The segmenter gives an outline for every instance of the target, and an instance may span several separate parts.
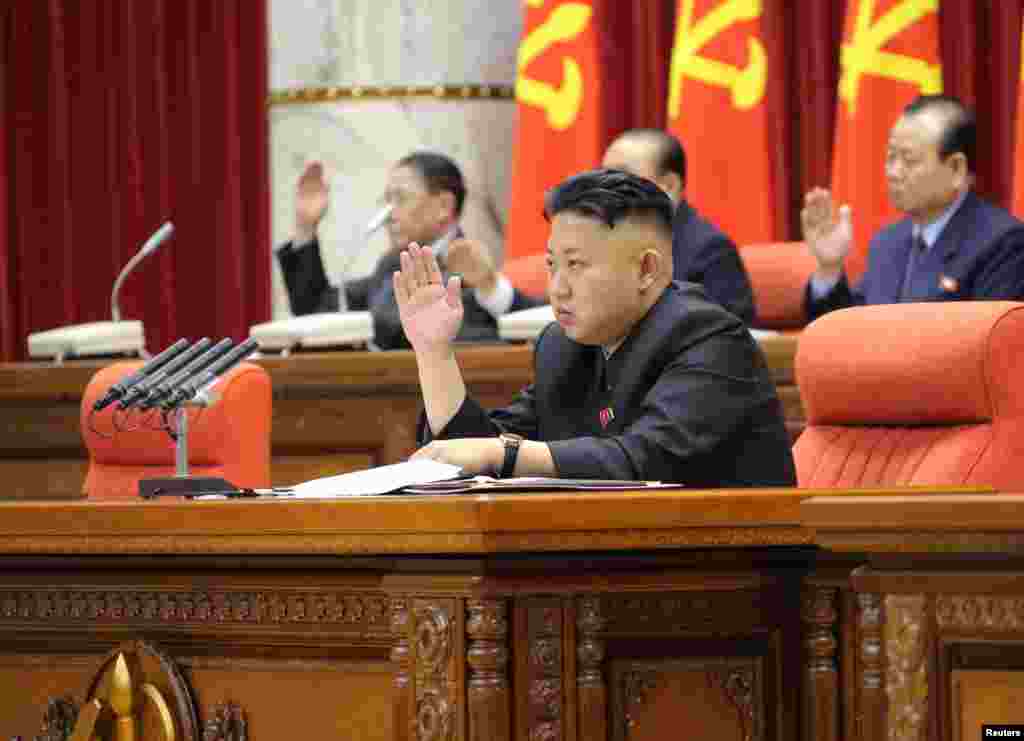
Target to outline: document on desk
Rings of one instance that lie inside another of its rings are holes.
[[[457,466],[431,460],[418,459],[395,464],[385,465],[359,471],[315,479],[293,486],[293,498],[339,498],[387,494],[410,486],[445,481],[464,476],[462,469]]]
[[[517,477],[502,479],[480,475],[407,486],[399,493],[417,494],[496,493],[589,491],[593,492],[608,491],[666,489],[681,489],[686,487],[680,484],[649,481],[595,479],[579,479],[544,477]]]

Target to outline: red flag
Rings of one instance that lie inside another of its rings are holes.
[[[1024,54],[1022,54],[1020,73],[1018,81],[1018,95],[1015,134],[1015,161],[1014,182],[1011,209],[1014,214],[1019,217],[1024,217]],[[1022,27],[1022,49],[1024,49],[1024,27]]]
[[[688,159],[686,199],[739,244],[780,240],[775,221],[775,202],[768,115],[765,97],[768,74],[782,74],[770,69],[762,34],[762,3],[758,0],[679,0],[669,82],[668,127],[694,156]]]
[[[832,191],[837,204],[847,203],[851,206],[854,229],[854,243],[845,265],[850,280],[856,281],[865,270],[870,239],[880,228],[902,216],[889,204],[884,179],[884,165],[890,129],[906,104],[920,94],[933,94],[942,92],[941,66],[939,62],[938,0],[848,0],[840,58],[841,70],[832,175]]]
[[[517,114],[511,181],[510,205],[505,243],[505,258],[545,252],[549,227],[543,216],[544,192],[568,176],[598,166],[605,146],[605,123],[602,113],[599,23],[603,0],[569,2],[560,0],[526,0],[524,30],[518,53],[516,90]]]

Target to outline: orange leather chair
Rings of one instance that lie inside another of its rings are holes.
[[[796,376],[808,423],[793,448],[800,487],[852,487],[920,485],[991,485],[1002,491],[1024,491],[1024,339],[1024,302],[952,302],[869,306],[836,311],[819,318],[802,332],[796,358]]]
[[[800,328],[807,323],[804,307],[804,296],[806,284],[817,263],[803,242],[751,243],[740,248],[741,259],[749,275],[754,295],[756,314],[755,328],[779,330]]]
[[[546,263],[546,252],[537,254],[532,254],[511,259],[505,262],[502,271],[516,289],[536,298],[547,300],[548,282],[548,273]]]
[[[214,388],[219,400],[207,408],[190,410],[188,445],[190,475],[219,476],[240,487],[268,487],[270,480],[270,433],[272,402],[270,377],[263,368],[251,363],[241,363],[223,377]],[[138,480],[146,478],[175,475],[175,443],[165,431],[154,429],[155,419],[153,412],[145,418],[145,427],[139,413],[116,412],[117,422],[128,431],[116,431],[114,425],[116,404],[90,416],[95,402],[114,383],[140,367],[141,362],[119,362],[99,370],[90,381],[85,391],[80,408],[81,429],[89,456],[89,466],[83,489],[86,496],[92,499],[125,499],[138,497]]]

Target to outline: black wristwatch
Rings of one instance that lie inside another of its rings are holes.
[[[520,445],[524,438],[520,435],[512,433],[502,433],[498,436],[504,446],[504,460],[498,476],[503,479],[512,477],[517,459]]]

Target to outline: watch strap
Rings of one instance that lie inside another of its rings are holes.
[[[498,477],[503,479],[512,477],[517,459],[521,440],[517,437],[502,435],[501,439],[504,445],[504,460]]]

